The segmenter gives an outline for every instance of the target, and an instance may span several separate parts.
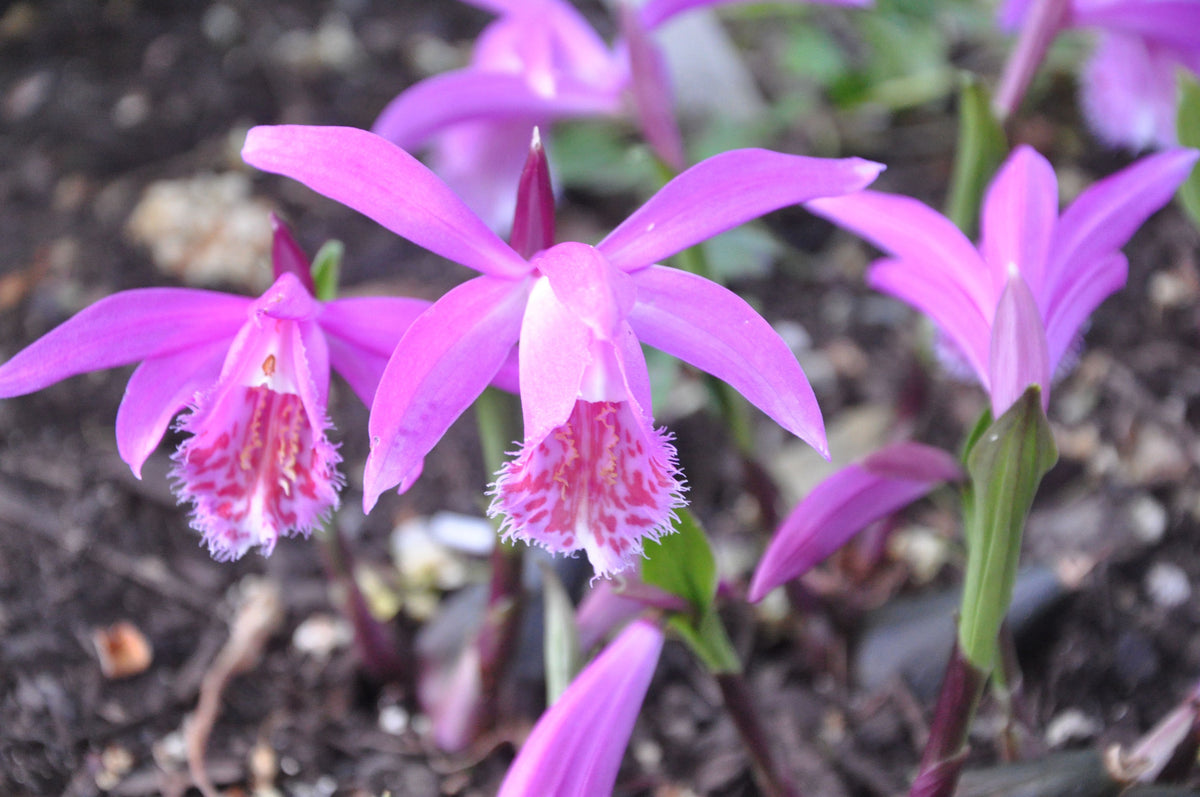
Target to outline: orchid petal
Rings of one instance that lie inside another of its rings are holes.
[[[126,291],[109,296],[86,308],[14,356],[0,368],[0,398],[29,393],[76,374],[124,365],[153,357],[168,355],[185,348],[232,337],[246,318],[250,299],[216,292],[175,288],[152,288]]]
[[[361,212],[401,236],[444,257],[489,275],[517,277],[528,272],[528,265],[492,231],[437,177],[408,153],[373,133],[352,128],[307,126],[260,126],[249,130],[242,153],[246,162],[256,168],[294,178],[320,193]]]
[[[1061,283],[1065,275],[1122,247],[1148,217],[1163,206],[1187,177],[1200,154],[1196,150],[1177,149],[1145,157],[1119,172],[1090,186],[1061,215],[1049,258],[1045,285],[1052,295],[1051,304],[1057,304]]]
[[[548,279],[536,281],[530,295],[520,331],[520,382],[525,440],[540,440],[568,419],[579,396],[581,382],[591,360],[592,333],[556,296]]]
[[[534,127],[529,152],[518,179],[516,204],[509,244],[516,252],[527,259],[552,246],[555,240],[555,202],[549,165],[541,139],[539,128]]]
[[[1056,301],[1048,308],[1045,322],[1048,352],[1052,373],[1056,370],[1059,363],[1074,341],[1081,327],[1094,310],[1109,296],[1124,286],[1128,275],[1128,261],[1122,253],[1116,252],[1089,264],[1087,268],[1074,271],[1061,283]]]
[[[868,285],[878,291],[889,294],[911,305],[935,321],[939,327],[953,342],[970,367],[978,376],[981,382],[986,382],[990,316],[985,316],[966,293],[963,285],[945,274],[932,271],[926,267],[927,261],[917,261],[883,259],[872,264],[867,276]]]
[[[745,149],[726,152],[705,160],[670,181],[597,246],[613,265],[628,272],[657,263],[669,256],[767,212],[813,199],[856,191],[873,181],[884,166],[856,158],[834,160],[790,155],[759,149]]]
[[[300,395],[314,432],[321,431],[328,425],[327,409],[330,374],[330,356],[327,340],[319,325],[313,322],[299,322],[292,327],[292,350],[296,360],[297,379]]]
[[[407,490],[415,479],[424,458],[449,427],[488,384],[509,355],[518,337],[529,284],[481,276],[454,288],[416,319],[398,344],[384,372],[372,406],[369,427],[372,443],[364,478],[364,509],[369,511],[383,491],[398,483],[401,491]]]
[[[958,284],[974,306],[984,316],[990,318],[993,304],[989,272],[974,246],[949,219],[915,199],[871,191],[863,191],[855,194],[811,201],[805,205],[812,212],[851,230],[899,260],[906,261],[938,274],[944,280]]]
[[[988,383],[994,418],[1000,418],[1031,385],[1039,385],[1044,405],[1048,400],[1052,371],[1043,321],[1035,299],[1018,269],[1014,265],[997,307],[990,342],[989,375]]]
[[[499,791],[499,797],[526,797],[530,795],[554,795],[558,797],[591,797],[612,792],[623,755],[661,653],[664,637],[660,629],[648,621],[638,621],[631,624],[580,673],[558,700],[539,720],[511,766]]]
[[[321,303],[303,285],[299,277],[294,273],[286,272],[279,276],[271,287],[252,303],[251,310],[256,316],[289,321],[307,321],[315,318],[320,311]]]
[[[428,157],[432,168],[492,230],[507,230],[512,223],[516,204],[516,192],[531,133],[539,120],[510,120],[499,122],[488,121],[470,122],[451,127],[433,141]]]
[[[1022,145],[1009,157],[988,188],[983,205],[981,254],[992,270],[993,288],[997,293],[1002,290],[1011,265],[1017,265],[1034,295],[1041,295],[1045,262],[1058,215],[1057,180],[1053,169],[1047,160],[1030,147]]]
[[[1182,49],[1194,49],[1200,47],[1200,5],[1193,0],[1160,0],[1131,2],[1127,0],[1113,2],[1078,4],[1074,11],[1072,21],[1077,26],[1097,27],[1143,38],[1172,47]]]
[[[961,478],[961,470],[953,457],[938,449],[907,441],[881,450],[863,462],[846,467],[823,481],[797,506],[779,528],[759,563],[747,595],[751,602],[759,601],[774,588],[801,575],[822,561],[871,523],[886,517],[924,496],[940,483]]]
[[[116,435],[119,454],[140,480],[144,462],[157,447],[175,415],[194,400],[196,393],[212,386],[217,381],[228,346],[228,341],[219,340],[162,356],[149,359],[136,368],[126,388],[116,417]]]
[[[827,456],[828,451],[821,414],[812,389],[797,360],[777,332],[745,301],[720,285],[690,273],[654,265],[632,275],[637,288],[637,302],[627,319],[639,339],[727,382],[771,418]]]
[[[628,314],[634,303],[635,289],[629,276],[613,267],[595,248],[581,243],[567,242],[552,247],[534,260],[533,265],[548,279],[556,297],[601,339],[610,340],[621,320]]]
[[[327,337],[332,366],[347,382],[369,408],[385,366],[397,344],[414,320],[431,305],[428,301],[403,297],[357,297],[338,300],[324,304],[319,322]]]
[[[1103,37],[1085,67],[1086,76],[1081,89],[1081,103],[1092,129],[1109,145],[1139,150],[1151,147],[1172,147],[1178,142],[1175,128],[1177,95],[1176,62],[1164,48],[1137,36],[1110,34]]]
[[[657,157],[673,171],[678,172],[684,168],[686,160],[682,138],[675,114],[675,102],[665,58],[651,38],[649,31],[639,23],[637,10],[627,3],[620,6],[621,24],[627,46],[634,108],[644,137]]]
[[[372,132],[405,149],[414,149],[421,146],[432,136],[455,124],[478,120],[537,119],[547,122],[565,117],[614,113],[619,107],[619,97],[612,90],[599,90],[564,76],[556,78],[552,93],[538,91],[523,74],[486,71],[468,68],[431,77],[412,86],[390,102],[373,125]]]
[[[641,5],[639,12],[641,23],[647,30],[652,30],[677,15],[693,9],[756,2],[760,0],[648,0]],[[873,5],[873,0],[812,0],[828,5],[834,5],[858,7],[867,7]]]

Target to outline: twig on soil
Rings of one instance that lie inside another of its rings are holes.
[[[260,659],[267,641],[283,620],[283,610],[278,586],[271,582],[259,581],[247,590],[234,618],[229,640],[221,650],[202,681],[197,709],[183,721],[189,772],[196,786],[207,797],[219,797],[205,769],[204,757],[209,736],[219,714],[221,697],[226,687],[233,677],[254,667]]]

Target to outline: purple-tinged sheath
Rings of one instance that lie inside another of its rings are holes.
[[[276,222],[273,253],[276,282],[258,299],[185,288],[153,288],[125,291],[96,302],[0,365],[0,398],[26,394],[76,374],[141,362],[130,378],[116,418],[118,453],[140,479],[143,464],[160,442],[172,419],[183,409],[178,427],[189,434],[174,456],[173,476],[180,499],[193,505],[191,520],[216,560],[237,559],[256,546],[269,555],[280,535],[307,534],[337,505],[341,482],[336,447],[328,441],[326,409],[330,368],[338,371],[369,406],[391,351],[409,325],[429,303],[405,298],[351,298],[322,303],[312,296],[308,262],[283,225]]]
[[[365,508],[392,485],[406,491],[419,474],[424,456],[497,373],[520,341],[519,373],[525,440],[516,458],[503,468],[493,489],[492,513],[505,515],[504,534],[557,551],[585,550],[601,576],[625,569],[641,555],[643,540],[666,533],[683,489],[669,438],[652,424],[648,373],[640,343],[659,348],[729,383],[783,427],[826,453],[823,423],[810,385],[784,341],[743,299],[709,280],[656,263],[690,246],[772,210],[819,197],[857,191],[874,179],[882,166],[857,159],[825,160],[758,150],[737,150],[709,159],[674,179],[596,246],[561,242],[526,259],[501,240],[439,179],[406,152],[372,133],[351,128],[257,127],[249,133],[243,155],[252,166],[291,177],[359,211],[421,246],[483,273],[448,292],[414,322],[399,343],[385,372],[371,414],[372,450],[365,469]]]

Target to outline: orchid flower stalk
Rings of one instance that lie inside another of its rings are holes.
[[[177,426],[188,435],[174,457],[173,477],[180,500],[191,505],[191,520],[213,557],[221,561],[239,558],[255,546],[268,555],[281,535],[308,535],[337,505],[341,481],[336,446],[328,440],[327,398],[331,368],[339,372],[363,401],[369,405],[393,347],[428,302],[405,298],[353,298],[322,302],[316,298],[307,260],[283,224],[276,222],[273,249],[274,284],[258,299],[183,287],[128,290],[98,301],[0,365],[0,398],[28,394],[76,374],[140,362],[128,384],[116,418],[117,449],[136,477],[177,414],[184,411]]]
[[[569,118],[622,116],[630,106],[655,154],[676,173],[684,167],[683,145],[674,118],[672,92],[663,57],[652,39],[656,30],[679,14],[696,9],[739,2],[746,0],[650,0],[642,4],[622,3],[619,22],[625,37],[611,48],[572,5],[564,0],[465,0],[500,16],[479,35],[468,67],[422,80],[393,99],[376,120],[373,131],[410,152],[430,145],[432,168],[494,229],[505,229],[513,217],[514,189],[524,160],[530,129],[539,126],[546,135],[553,122]],[[867,6],[871,0],[820,0],[833,5]]]
[[[388,487],[409,488],[420,473],[423,457],[505,363],[519,341],[519,376],[525,440],[516,458],[503,468],[492,490],[492,512],[505,516],[504,536],[538,544],[554,552],[585,551],[599,575],[623,571],[641,555],[643,542],[668,532],[673,509],[681,505],[683,487],[668,436],[651,422],[648,374],[640,343],[655,346],[729,383],[771,418],[824,453],[827,445],[813,390],[783,339],[746,302],[716,283],[656,263],[673,254],[768,211],[816,198],[860,190],[883,168],[860,159],[824,160],[757,150],[737,150],[709,159],[674,179],[596,246],[561,242],[526,259],[501,240],[439,179],[402,149],[369,132],[348,128],[284,126],[252,129],[242,155],[252,166],[289,176],[359,211],[422,247],[483,273],[447,293],[415,321],[399,343],[384,374],[370,416],[372,448],[366,467],[364,504],[368,510]]]
[[[1020,30],[1017,45],[1007,64],[996,99],[997,112],[1003,119],[1015,112],[1036,69],[1055,38],[1066,29],[1090,29],[1098,31],[1101,37],[1082,76],[1082,105],[1092,129],[1108,144],[1137,150],[1175,146],[1178,97],[1177,70],[1184,69],[1200,76],[1200,5],[1193,0],[1008,0],[1001,9],[1001,27]]]

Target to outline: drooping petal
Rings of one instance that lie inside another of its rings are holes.
[[[981,252],[992,273],[993,289],[997,296],[1003,289],[1011,265],[1017,266],[1034,296],[1041,296],[1045,263],[1058,215],[1057,179],[1050,163],[1029,146],[1021,146],[1008,158],[988,188],[983,204]]]
[[[530,283],[480,277],[454,288],[417,318],[398,344],[384,372],[372,406],[369,426],[372,442],[364,477],[364,507],[368,512],[383,491],[397,484],[405,491],[415,479],[424,458],[456,418],[471,404],[504,363],[518,337]]]
[[[1001,13],[1001,26],[1007,30],[1019,29],[1019,38],[1005,66],[993,103],[1000,120],[1007,119],[1017,111],[1026,91],[1050,46],[1068,22],[1071,0],[1024,0],[1008,3]]]
[[[756,569],[749,592],[749,600],[756,603],[774,588],[803,574],[830,555],[872,522],[882,519],[924,496],[940,483],[961,478],[961,470],[954,458],[938,449],[906,441],[883,449],[860,463],[846,467],[820,483],[792,512],[779,528]]]
[[[612,793],[622,757],[655,669],[664,639],[662,631],[649,621],[638,621],[630,625],[590,664],[580,673],[554,705],[541,717],[511,766],[499,791],[499,797],[533,797],[538,794],[559,797],[590,797]]]
[[[1189,174],[1200,154],[1196,150],[1176,149],[1145,157],[1119,172],[1090,186],[1062,214],[1051,250],[1046,278],[1046,289],[1052,293],[1052,303],[1057,303],[1064,275],[1107,256],[1124,245],[1149,216],[1166,204]]]
[[[644,542],[672,532],[673,510],[684,504],[675,451],[664,430],[654,428],[628,401],[591,401],[577,400],[567,421],[540,438],[527,437],[516,459],[504,464],[490,493],[494,497],[488,515],[503,516],[501,535],[546,548],[553,553],[570,553],[583,549],[598,576],[607,576],[628,568],[643,555]]]
[[[1035,299],[1018,269],[1014,266],[998,304],[992,330],[989,364],[989,390],[994,418],[1000,418],[1025,391],[1031,385],[1040,385],[1043,404],[1048,402],[1052,371],[1043,321]]]
[[[991,318],[994,308],[989,308],[986,316],[973,302],[961,284],[945,274],[928,269],[925,261],[883,259],[872,264],[867,275],[867,284],[875,290],[889,294],[906,302],[932,319],[955,347],[956,353],[977,376],[981,384],[986,384]]]
[[[296,179],[312,189],[358,211],[405,238],[444,257],[487,274],[517,278],[528,271],[528,265],[492,231],[436,176],[403,150],[375,134],[354,128],[307,126],[260,126],[249,130],[242,153],[245,162],[257,168]]]
[[[1177,93],[1176,76],[1177,64],[1165,49],[1136,36],[1110,34],[1104,36],[1086,65],[1081,90],[1081,103],[1092,130],[1109,145],[1137,151],[1152,147],[1157,148],[1174,146],[1177,142],[1175,126]]]
[[[537,119],[547,123],[565,117],[614,113],[619,108],[618,95],[608,90],[601,91],[565,76],[555,81],[552,93],[538,91],[525,75],[519,73],[488,71],[469,68],[434,76],[415,84],[391,101],[374,123],[372,131],[404,149],[415,149],[423,145],[434,135],[453,125],[480,120]]]
[[[403,335],[416,318],[431,305],[428,301],[404,297],[359,297],[335,300],[324,304],[319,322],[328,339],[331,365],[350,385],[363,402],[369,407],[388,359]]]
[[[682,250],[765,213],[819,197],[840,195],[858,190],[873,181],[884,166],[856,158],[836,160],[790,155],[759,149],[745,149],[726,152],[705,160],[673,179],[596,246],[616,268],[629,271],[652,265]]]
[[[637,10],[630,3],[619,6],[620,23],[628,50],[634,108],[644,137],[654,154],[675,172],[681,171],[686,163],[683,141],[675,114],[675,102],[665,58],[653,41],[648,30],[641,25]]]
[[[715,283],[686,272],[657,265],[632,274],[637,290],[637,300],[628,321],[639,339],[729,383],[776,422],[826,455],[828,451],[820,412],[813,391],[798,362],[778,333],[741,298]]]
[[[1049,308],[1045,320],[1048,354],[1053,374],[1077,337],[1085,321],[1106,298],[1124,286],[1128,275],[1128,261],[1122,253],[1116,252],[1089,264],[1088,268],[1077,270],[1067,275],[1060,285],[1056,300]]]
[[[175,415],[195,400],[196,394],[212,387],[217,382],[229,343],[217,341],[144,361],[134,372],[126,388],[116,419],[116,437],[120,456],[131,468],[135,476],[140,479],[143,464],[158,445]]]
[[[105,298],[86,308],[14,356],[0,368],[0,397],[10,397],[35,391],[73,375],[127,364],[219,340],[230,340],[245,320],[250,299],[217,292],[174,288],[151,288],[125,291]]]
[[[758,0],[647,0],[639,8],[641,23],[646,29],[651,30],[679,14],[693,9],[753,2],[758,2]],[[822,4],[864,7],[873,5],[873,0],[811,0]]]
[[[987,267],[972,244],[949,219],[915,199],[871,191],[862,191],[851,195],[816,200],[806,203],[806,208],[815,214],[853,231],[897,259],[909,262],[943,275],[946,281],[960,285],[963,292],[983,316],[990,318],[994,302],[990,276]]]

